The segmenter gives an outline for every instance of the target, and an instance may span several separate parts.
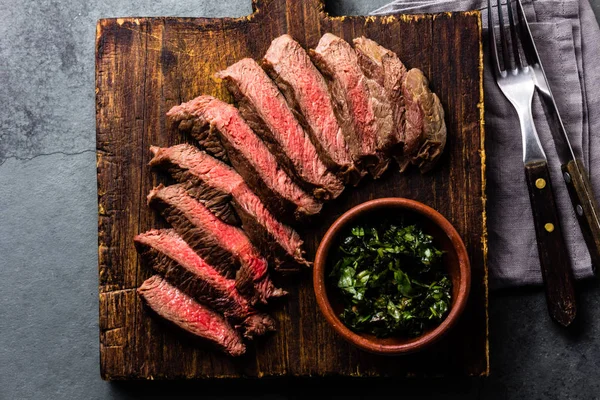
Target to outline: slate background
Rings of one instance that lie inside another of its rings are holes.
[[[107,383],[99,378],[97,315],[97,212],[95,168],[94,61],[95,24],[98,18],[126,16],[242,16],[251,12],[250,0],[186,0],[95,1],[87,0],[0,0],[0,399],[115,399],[207,396],[213,398],[230,395],[269,399],[282,399],[312,396],[325,390],[335,396],[354,399],[385,397],[467,399],[600,399],[600,286],[597,280],[579,284],[581,323],[568,333],[558,329],[547,316],[543,292],[538,289],[524,289],[493,293],[490,302],[492,376],[487,379],[410,381],[303,380],[195,383]],[[328,7],[336,14],[364,14],[389,0],[328,0]],[[596,12],[600,14],[600,0],[592,0]]]

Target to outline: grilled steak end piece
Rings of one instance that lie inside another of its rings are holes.
[[[225,319],[211,309],[198,303],[170,284],[157,274],[148,279],[138,288],[137,292],[150,308],[160,316],[184,330],[213,344],[231,356],[239,356],[245,353],[246,348],[239,333],[227,323]]]
[[[275,330],[275,322],[269,315],[259,313],[249,305],[246,299],[241,296],[235,288],[235,281],[225,278],[193,251],[185,241],[171,228],[161,230],[152,230],[136,236],[134,240],[135,246],[143,261],[187,295],[221,313],[237,328],[243,328],[245,338],[251,338]]]
[[[428,81],[420,69],[412,69],[406,74],[403,85],[403,94],[406,105],[405,134],[405,143],[404,152],[406,157],[410,157],[412,163],[418,166],[422,173],[427,172],[433,168],[443,152],[447,138],[447,131],[444,119],[445,115],[443,107],[437,95],[431,92]]]
[[[243,119],[236,108],[229,104],[210,96],[200,96],[190,101],[182,104],[171,109],[168,114],[175,120],[194,120],[206,127],[209,126],[218,131],[231,163],[247,184],[261,199],[267,208],[279,218],[288,222],[303,220],[320,212],[322,205],[311,196],[296,185],[280,166],[263,141],[254,133]]]
[[[356,167],[349,152],[348,144],[335,117],[332,101],[326,82],[319,72],[312,63],[306,51],[287,33],[273,40],[262,61],[262,66],[277,85],[283,94],[298,120],[309,135],[311,140],[324,163],[347,183],[357,184],[364,175]]]
[[[227,87],[237,101],[241,114],[255,133],[261,137],[271,152],[277,159],[280,165],[295,182],[318,199],[325,200],[334,199],[339,196],[344,189],[343,182],[336,177],[325,165],[318,156],[317,150],[287,104],[284,97],[265,72],[256,61],[250,58],[245,58],[215,75],[219,78],[223,79]]]
[[[238,239],[244,240],[243,234],[238,233],[239,229],[225,224],[216,218],[210,211],[199,202],[188,194],[183,186],[177,185],[165,187],[162,183],[148,194],[148,204],[159,211],[170,225],[174,227],[177,233],[189,244],[192,249],[213,266],[224,276],[228,278],[234,277],[237,270],[240,266],[239,258],[230,252],[228,248],[228,241]],[[221,222],[219,225],[216,221]]]
[[[366,77],[359,66],[357,54],[348,42],[330,33],[326,33],[320,40],[318,46],[313,50],[309,51],[311,58],[326,79],[334,102],[334,109],[336,116],[349,145],[354,161],[360,167],[369,171],[374,178],[380,177],[389,165],[389,160],[381,146],[394,130],[392,109],[384,89],[374,80]]]

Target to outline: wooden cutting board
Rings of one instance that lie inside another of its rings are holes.
[[[99,20],[97,27],[96,54],[97,151],[99,214],[99,273],[101,374],[104,379],[130,379],[293,376],[348,376],[487,375],[489,371],[488,346],[485,195],[481,29],[479,12],[416,16],[362,17],[331,17],[325,14],[321,0],[255,0],[253,15],[242,18],[124,18]],[[408,67],[422,68],[445,107],[449,143],[438,168],[424,177],[414,170],[402,175],[392,170],[376,183],[370,179],[326,206],[319,224],[297,228],[303,233],[309,258],[313,257],[320,238],[333,220],[354,205],[374,198],[396,196],[416,199],[435,208],[448,218],[465,240],[472,265],[472,287],[469,303],[461,321],[449,335],[429,351],[404,357],[375,356],[353,348],[336,335],[319,312],[313,294],[310,270],[292,277],[274,277],[291,294],[270,309],[278,322],[278,332],[251,344],[247,355],[235,360],[193,343],[151,316],[141,304],[134,289],[153,272],[139,263],[132,237],[151,228],[166,225],[146,204],[146,196],[152,187],[165,180],[146,166],[150,158],[149,145],[170,146],[186,140],[165,118],[165,113],[173,106],[204,93],[231,100],[223,86],[212,78],[213,74],[244,57],[262,58],[272,39],[287,32],[306,47],[315,47],[321,35],[329,31],[348,40],[364,34],[396,52]]]

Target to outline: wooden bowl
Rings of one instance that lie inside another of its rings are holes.
[[[374,353],[386,355],[397,355],[415,352],[423,349],[438,340],[455,324],[465,307],[470,289],[471,277],[470,265],[465,245],[454,227],[437,211],[419,202],[402,198],[384,198],[367,202],[352,208],[335,221],[323,237],[316,254],[313,273],[313,284],[317,302],[326,319],[336,332],[349,342],[362,349]],[[329,268],[328,257],[330,250],[337,247],[340,234],[352,225],[363,220],[393,219],[402,215],[408,222],[417,222],[426,233],[433,236],[435,246],[445,252],[442,261],[452,281],[452,304],[448,314],[441,324],[415,338],[397,337],[378,338],[374,335],[354,332],[343,324],[338,315],[343,309],[341,297],[330,283],[328,277]]]

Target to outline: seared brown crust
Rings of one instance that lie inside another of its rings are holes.
[[[405,157],[418,166],[421,172],[425,173],[433,168],[443,152],[446,143],[447,135],[444,110],[437,95],[429,89],[427,79],[419,69],[411,69],[406,75],[403,86],[403,93],[406,105],[405,140]]]

